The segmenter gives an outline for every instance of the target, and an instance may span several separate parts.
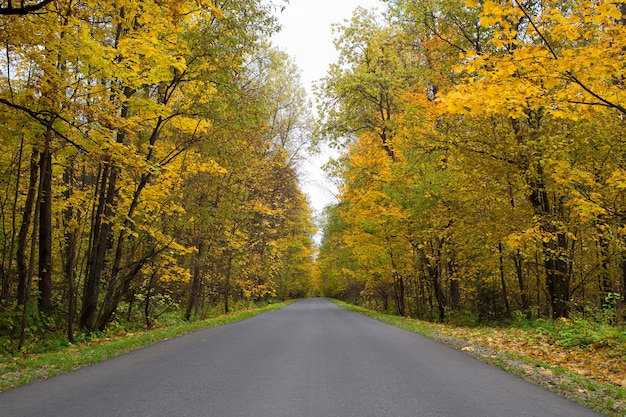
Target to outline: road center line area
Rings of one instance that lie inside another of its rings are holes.
[[[311,298],[299,301],[281,310],[265,313],[244,321],[200,331],[163,342],[66,374],[0,394],[0,417],[99,417],[181,416],[226,417],[244,416],[259,417],[362,417],[565,416],[570,417],[599,415],[592,411],[508,373],[480,362],[470,356],[424,337],[340,308],[327,300]]]

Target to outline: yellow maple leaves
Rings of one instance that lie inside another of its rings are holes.
[[[518,118],[524,108],[544,108],[555,116],[576,119],[585,116],[584,105],[598,105],[621,110],[621,104],[625,98],[623,89],[614,83],[621,76],[624,57],[619,45],[626,39],[626,27],[620,22],[621,12],[616,4],[606,1],[591,3],[586,2],[574,6],[572,10],[560,10],[557,5],[547,4],[536,16],[515,0],[512,4],[485,0],[481,10],[481,24],[493,33],[491,40],[492,51],[476,51],[469,53],[461,63],[455,67],[457,72],[469,74],[469,80],[448,96],[448,111],[466,113],[477,107],[485,107],[488,112],[499,112]],[[477,2],[469,2],[467,7],[478,7]]]

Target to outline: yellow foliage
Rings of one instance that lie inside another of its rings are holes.
[[[620,169],[616,169],[612,174],[610,178],[606,180],[606,184],[619,190],[623,190],[626,189],[626,170]]]

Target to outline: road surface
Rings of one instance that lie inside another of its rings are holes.
[[[591,411],[498,369],[486,365],[469,356],[423,337],[352,312],[346,311],[323,299],[306,299],[278,311],[269,312],[244,321],[201,331],[147,347],[126,355],[59,376],[0,394],[0,417],[99,417],[183,416],[224,417],[363,417],[564,416],[571,417],[596,415]]]

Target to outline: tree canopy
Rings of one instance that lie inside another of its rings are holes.
[[[49,327],[65,328],[71,341],[77,331],[105,330],[113,323],[125,320],[144,321],[149,328],[165,310],[183,310],[185,318],[204,317],[217,308],[225,310],[278,296],[285,298],[308,294],[314,231],[308,202],[298,183],[299,164],[308,139],[308,106],[297,68],[286,54],[270,46],[269,37],[279,28],[274,13],[279,5],[256,1],[122,1],[106,2],[61,0],[55,1],[1,3],[0,139],[4,151],[0,157],[1,204],[0,263],[2,335],[9,336],[7,349],[21,348],[33,332],[42,331],[40,318],[45,316]]]
[[[486,319],[508,317],[516,311],[527,316],[567,317],[571,312],[623,311],[623,295],[626,289],[623,200],[623,41],[626,32],[622,5],[611,2],[523,1],[416,1],[388,0],[386,13],[376,19],[361,10],[338,28],[338,42],[342,54],[337,65],[331,68],[320,90],[322,120],[317,137],[335,142],[343,137],[344,154],[334,167],[342,186],[339,204],[329,213],[319,260],[326,291],[348,295],[345,289],[357,282],[359,298],[400,314],[443,320],[450,311],[469,310]]]

